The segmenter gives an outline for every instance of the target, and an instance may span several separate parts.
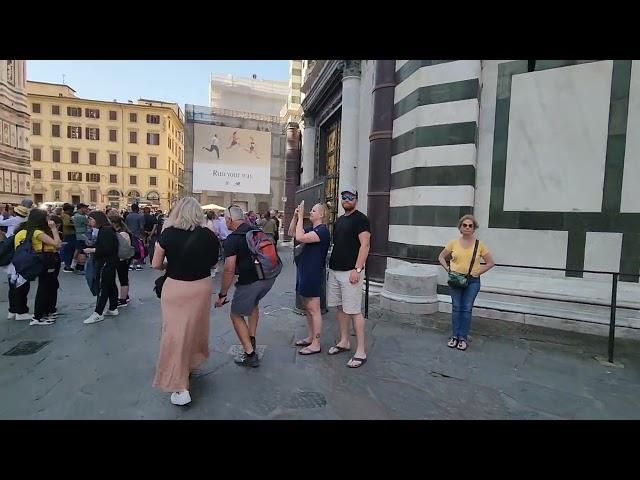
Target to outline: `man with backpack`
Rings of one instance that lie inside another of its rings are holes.
[[[278,256],[273,238],[260,229],[245,223],[244,214],[240,207],[230,206],[225,213],[226,224],[231,233],[224,242],[225,263],[221,287],[215,306],[220,307],[227,302],[226,297],[237,268],[239,275],[232,302],[230,316],[235,331],[244,349],[244,355],[234,361],[239,365],[249,367],[258,367],[260,362],[255,350],[256,346],[255,339],[259,314],[259,302],[271,289],[282,268],[282,263]],[[248,326],[244,318],[248,316]]]

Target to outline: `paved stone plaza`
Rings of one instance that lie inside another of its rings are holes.
[[[7,321],[7,285],[4,279],[0,285],[0,419],[636,419],[640,418],[640,349],[635,341],[617,340],[615,361],[624,367],[606,367],[593,357],[606,355],[607,339],[488,319],[474,319],[469,350],[462,352],[446,348],[448,315],[408,316],[381,311],[373,299],[367,328],[368,364],[358,369],[347,369],[347,353],[329,357],[326,352],[336,336],[335,311],[325,315],[322,355],[298,356],[292,341],[305,335],[305,319],[293,312],[295,278],[290,248],[280,247],[285,267],[271,293],[263,301],[257,339],[263,362],[258,369],[245,369],[232,363],[237,341],[228,316],[229,306],[211,310],[210,358],[201,368],[190,385],[193,402],[184,408],[170,405],[169,395],[151,388],[161,328],[160,303],[151,290],[156,271],[131,272],[132,302],[119,316],[91,326],[82,324],[95,305],[82,276],[62,273],[58,306],[61,316],[54,326],[29,327],[28,322]],[[48,342],[35,353],[5,356],[15,346],[33,347],[25,341]],[[37,289],[32,285],[31,300]],[[213,280],[218,288],[219,275]]]

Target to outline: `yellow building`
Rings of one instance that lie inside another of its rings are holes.
[[[77,98],[73,89],[66,85],[27,81],[27,90],[31,120],[30,146],[31,150],[31,191],[35,203],[54,201],[89,204],[101,208],[108,204],[119,209],[125,208],[135,201],[168,210],[183,193],[184,151],[184,116],[177,104],[143,99],[127,103],[111,102]]]

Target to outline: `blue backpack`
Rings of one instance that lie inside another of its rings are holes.
[[[32,239],[34,231],[29,229],[26,233],[25,240],[16,248],[11,262],[14,265],[16,272],[28,281],[35,280],[42,272],[44,268],[43,256],[33,251]]]
[[[5,238],[0,244],[0,266],[6,266],[10,264],[13,258],[15,249],[14,246],[14,237],[10,236]]]

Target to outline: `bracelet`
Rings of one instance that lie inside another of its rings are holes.
[[[220,293],[218,295],[219,298],[223,298],[227,297],[227,294],[224,294],[224,295]]]

